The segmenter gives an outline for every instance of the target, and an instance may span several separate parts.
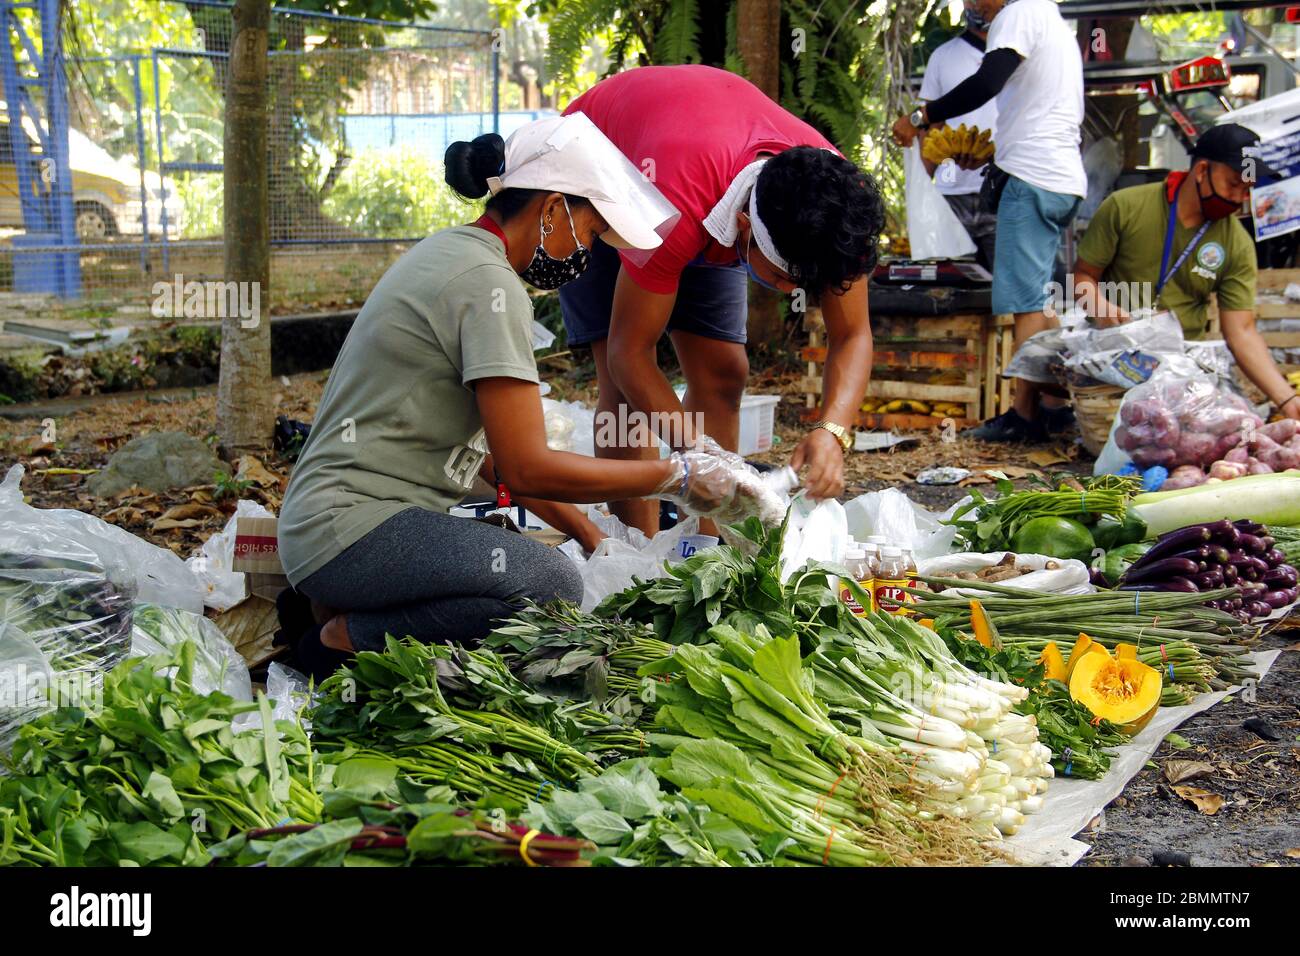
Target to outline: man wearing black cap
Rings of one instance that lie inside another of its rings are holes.
[[[1106,297],[1098,282],[1110,290],[1128,292],[1131,307],[1146,305],[1170,310],[1180,319],[1186,339],[1202,339],[1207,331],[1210,294],[1216,295],[1223,337],[1242,371],[1286,416],[1300,419],[1300,398],[1278,369],[1255,323],[1256,256],[1252,239],[1235,215],[1249,196],[1253,183],[1278,175],[1258,157],[1258,135],[1238,124],[1223,124],[1207,130],[1193,147],[1191,167],[1185,172],[1172,172],[1164,181],[1119,190],[1104,199],[1080,243],[1074,270],[1074,296],[1102,327],[1129,321],[1128,309]]]

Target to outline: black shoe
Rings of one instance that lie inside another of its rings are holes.
[[[1049,435],[1059,434],[1066,431],[1075,425],[1076,420],[1072,408],[1067,405],[1055,407],[1050,407],[1040,404],[1038,411],[1040,421]]]
[[[1042,423],[1025,419],[1012,409],[977,426],[962,432],[962,436],[988,442],[1015,443],[1031,443],[1047,441],[1047,432]]]

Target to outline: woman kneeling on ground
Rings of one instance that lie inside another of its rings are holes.
[[[532,305],[523,283],[554,290],[583,272],[596,237],[628,249],[654,249],[675,219],[675,210],[583,114],[543,119],[522,128],[506,143],[494,133],[451,145],[446,154],[446,182],[470,200],[491,193],[484,216],[472,224],[445,229],[419,242],[385,273],[364,304],[329,376],[308,441],[291,476],[278,526],[280,556],[294,589],[311,601],[313,614],[295,645],[295,663],[320,679],[358,650],[382,650],[386,635],[473,644],[526,601],[581,600],[584,587],[575,565],[560,552],[501,527],[446,513],[465,496],[490,449],[496,478],[517,498],[586,503],[656,495],[672,499],[696,515],[741,510],[750,483],[743,462],[701,439],[700,447],[659,460],[601,460],[548,449],[532,342]]]

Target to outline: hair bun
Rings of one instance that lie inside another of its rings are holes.
[[[477,136],[473,141],[456,141],[449,145],[444,156],[445,180],[458,194],[469,199],[479,199],[488,193],[487,177],[500,175],[503,169],[505,150],[505,140],[495,132]]]

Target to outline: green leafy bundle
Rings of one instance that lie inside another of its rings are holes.
[[[751,629],[761,623],[776,634],[800,634],[811,647],[822,628],[836,626],[846,611],[827,581],[836,569],[811,563],[787,584],[781,582],[781,551],[785,528],[767,529],[754,517],[731,528],[753,554],[728,546],[703,550],[684,561],[667,566],[667,577],[641,582],[604,600],[594,611],[597,616],[652,625],[658,639],[673,645],[704,642],[709,628],[723,621]]]
[[[1104,515],[1124,520],[1128,498],[1140,491],[1140,483],[1135,479],[1107,475],[1086,480],[1081,486],[1073,476],[1064,477],[1055,487],[1039,478],[1042,488],[1017,491],[1011,481],[1004,478],[996,482],[997,496],[988,498],[976,489],[971,489],[971,502],[958,509],[947,523],[958,528],[958,543],[967,550],[985,552],[1009,550],[1018,530],[1032,519],[1050,516],[1063,517],[1085,522]]]
[[[211,854],[217,865],[315,866],[350,866],[485,865],[582,866],[595,847],[587,841],[530,832],[530,828],[508,818],[502,807],[483,805],[471,808],[458,805],[454,792],[449,787],[421,787],[399,774],[395,761],[358,756],[338,764],[329,787],[323,793],[325,823],[283,825],[241,833],[212,848]]]
[[[669,733],[651,735],[651,741],[671,753],[660,774],[680,787],[685,797],[708,805],[760,839],[765,852],[794,862],[846,865],[870,865],[904,862],[967,862],[988,857],[974,831],[959,820],[920,811],[929,788],[912,782],[908,766],[877,740],[845,733],[816,696],[817,675],[801,661],[798,638],[743,633],[724,625],[711,629],[712,646],[681,645],[671,657],[642,669],[642,673],[667,673],[674,678],[659,690],[658,725]],[[693,738],[697,741],[678,753]]]
[[[608,726],[606,717],[584,717],[585,703],[567,705],[520,683],[496,653],[389,639],[384,653],[364,652],[323,683],[311,719],[319,748],[333,753],[391,756],[404,773],[423,784],[444,784],[471,799],[498,792],[522,802],[537,795],[545,786],[566,785],[600,770],[597,760],[575,745],[591,725]]]
[[[575,791],[559,791],[544,803],[531,802],[523,819],[544,831],[581,836],[598,846],[591,858],[592,865],[703,866],[758,866],[770,860],[742,827],[709,806],[663,790],[651,759],[629,759],[613,766],[599,776],[582,780]]]
[[[194,646],[185,643],[173,654],[133,659],[120,664],[104,678],[102,705],[83,709],[62,706],[23,727],[0,780],[0,864],[83,866],[198,864],[208,862],[205,847],[249,828],[274,826],[285,820],[317,822],[322,808],[315,786],[322,770],[301,727],[295,722],[273,722],[270,700],[242,704],[219,692],[201,696],[192,689]],[[251,710],[261,714],[261,728],[236,734],[231,719]]]

